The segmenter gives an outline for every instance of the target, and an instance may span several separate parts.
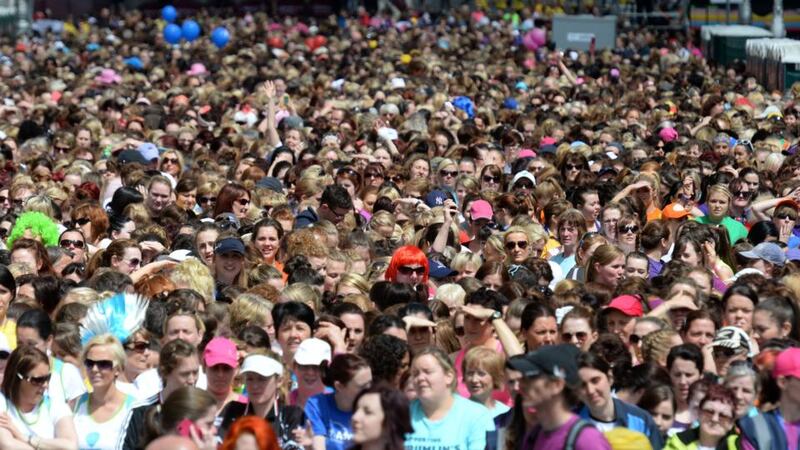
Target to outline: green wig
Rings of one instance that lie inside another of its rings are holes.
[[[7,246],[10,248],[17,239],[24,237],[26,230],[29,230],[34,236],[38,236],[45,247],[58,246],[59,231],[56,223],[46,215],[40,212],[26,212],[20,215],[11,231],[7,240]]]

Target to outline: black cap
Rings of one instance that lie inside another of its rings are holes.
[[[233,237],[228,237],[230,238],[225,238],[217,242],[215,248],[215,254],[222,254],[235,253],[241,255],[245,255],[245,248],[244,244],[241,239]]]
[[[514,356],[507,361],[507,367],[520,372],[527,378],[533,378],[542,375],[549,375],[564,379],[569,384],[576,384],[579,380],[578,374],[577,359],[580,354],[580,350],[576,346],[569,344],[558,344],[560,345],[546,346],[535,351],[522,355]]]
[[[274,177],[264,177],[256,183],[257,186],[266,188],[275,192],[279,193],[283,193],[283,186],[281,182],[278,178]]]
[[[139,151],[135,150],[124,150],[119,153],[118,158],[118,163],[122,165],[130,163],[138,163],[144,165],[149,164],[149,161],[145,159],[143,155]]]

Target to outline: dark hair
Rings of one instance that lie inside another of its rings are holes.
[[[676,359],[680,359],[690,361],[694,363],[699,373],[703,373],[703,357],[701,349],[695,344],[688,343],[676,346],[671,349],[667,357],[667,369],[670,371]]]
[[[394,315],[384,314],[377,317],[370,322],[367,332],[367,336],[375,336],[382,335],[387,329],[396,328],[405,329],[405,323],[398,317]]]
[[[12,303],[16,297],[16,293],[17,285],[14,277],[12,273],[6,265],[0,265],[0,284],[11,292],[11,299]]]
[[[334,357],[327,371],[324,375],[324,385],[334,387],[336,381],[343,385],[351,381],[356,372],[361,369],[370,367],[366,360],[358,355],[350,354],[339,354]]]
[[[433,316],[432,312],[428,306],[421,303],[413,302],[407,304],[398,311],[398,316],[401,318],[412,315],[423,314],[427,320],[433,321]]]
[[[772,220],[763,220],[753,224],[750,229],[747,236],[747,241],[754,246],[767,240],[768,237],[773,237],[777,240],[779,236],[779,232],[776,226]]]
[[[379,311],[383,311],[392,306],[398,304],[405,304],[420,301],[419,294],[410,284],[400,283],[394,283],[387,281],[377,281],[370,289],[369,296],[371,301],[376,304]]]
[[[365,314],[363,310],[357,305],[353,303],[348,303],[344,302],[334,305],[331,309],[331,313],[339,318],[343,315],[347,314],[358,315],[365,319]]]
[[[159,436],[173,432],[182,420],[186,419],[196,421],[203,417],[217,403],[213,395],[206,391],[192,386],[184,386],[171,393],[165,400],[161,408],[153,408],[148,411],[145,419],[146,431],[145,443],[151,442]]]
[[[277,220],[270,218],[263,218],[254,224],[251,234],[252,238],[251,242],[254,242],[261,228],[266,228],[270,227],[275,229],[277,231],[278,239],[282,239],[284,235],[284,231],[282,225]]]
[[[283,323],[288,320],[293,319],[307,324],[311,330],[314,330],[314,325],[315,319],[314,312],[310,307],[303,303],[292,301],[275,305],[271,312],[276,332],[280,329]]]
[[[690,326],[692,322],[699,320],[709,320],[714,323],[715,329],[719,329],[721,325],[719,318],[712,314],[711,310],[700,309],[691,311],[687,315],[683,327],[680,331],[684,334],[688,331]]]
[[[36,308],[38,309],[32,309],[22,314],[17,321],[17,329],[22,328],[30,328],[36,330],[40,338],[45,341],[50,338],[53,332],[53,324],[48,314],[44,310]]]
[[[384,413],[384,419],[381,425],[381,435],[385,437],[387,442],[385,443],[384,450],[404,450],[405,436],[413,432],[413,428],[411,424],[409,402],[404,394],[387,383],[383,382],[379,382],[363,390],[356,396],[353,406],[354,411],[361,397],[368,394],[378,394],[380,399],[381,407]],[[363,448],[359,445],[354,445],[351,450],[360,450]]]
[[[394,336],[383,334],[379,334],[366,339],[360,348],[358,354],[368,362],[371,368],[374,381],[383,381],[394,384],[402,369],[402,360],[409,352],[408,343]]]
[[[163,380],[176,369],[181,363],[181,359],[193,356],[198,356],[198,349],[193,345],[181,339],[175,339],[163,346],[159,354],[159,361],[158,372]]]
[[[56,307],[60,301],[62,295],[61,290],[61,283],[59,279],[51,275],[43,275],[35,278],[32,283],[34,291],[34,296],[37,303],[41,305],[47,314],[52,314]]]
[[[658,383],[646,388],[637,405],[641,408],[651,413],[664,401],[670,401],[674,411],[677,411],[677,400],[672,387],[668,384],[662,384]]]
[[[670,231],[665,222],[665,221],[659,219],[648,222],[643,228],[640,236],[641,246],[645,251],[655,249],[663,239],[669,239],[670,235]]]
[[[320,205],[326,205],[331,209],[347,209],[349,210],[353,208],[353,201],[346,189],[336,184],[332,184],[325,188],[321,196]]]
[[[509,303],[508,299],[502,294],[496,291],[483,287],[468,295],[465,302],[467,304],[479,305],[485,308],[492,309],[499,312],[502,312],[502,308]]]
[[[607,375],[607,376],[611,374],[612,368],[608,361],[607,361],[597,353],[592,351],[587,352],[583,352],[578,356],[577,367],[578,369],[585,368],[589,368],[597,370]]]
[[[789,323],[791,326],[790,334],[786,337],[796,340],[800,340],[800,332],[796,323],[800,315],[797,304],[789,298],[780,296],[771,296],[760,301],[753,311],[765,311],[769,313],[771,317],[777,324],[779,328],[785,323]]]
[[[110,202],[106,208],[110,216],[123,216],[126,207],[131,204],[144,202],[144,197],[139,191],[132,187],[124,186],[117,189],[114,193]]]
[[[86,283],[86,287],[89,287],[99,292],[111,291],[112,292],[124,292],[129,285],[133,286],[133,282],[130,276],[122,273],[118,271],[105,268],[96,271]]]
[[[243,328],[239,333],[237,337],[242,342],[251,347],[267,350],[271,348],[271,345],[269,335],[263,328],[255,325],[250,325]]]
[[[554,310],[550,307],[541,303],[530,303],[522,310],[520,330],[527,330],[532,326],[536,319],[543,317],[556,317]]]
[[[614,382],[614,389],[618,391],[624,389],[629,389],[634,392],[648,388],[655,384],[664,384],[669,386],[671,382],[669,374],[665,369],[657,364],[650,362],[646,362],[635,366],[634,365],[631,369],[619,374],[619,377],[615,377]]]
[[[237,183],[229,183],[222,188],[217,195],[217,201],[214,208],[213,217],[216,217],[221,214],[232,212],[233,203],[240,197],[245,196],[251,198],[250,192],[243,186]]]
[[[618,335],[613,333],[600,333],[596,341],[590,347],[589,351],[603,356],[610,366],[615,379],[622,377],[622,374],[631,369],[632,364],[632,356],[626,345]]]
[[[724,294],[721,301],[723,309],[727,306],[727,302],[732,296],[737,295],[743,296],[749,299],[753,303],[754,307],[758,305],[759,301],[757,292],[750,286],[746,284],[734,284],[727,289]]]
[[[1,386],[3,395],[15,406],[19,406],[20,386],[23,380],[18,375],[23,376],[27,376],[31,370],[39,364],[45,364],[49,366],[49,358],[44,352],[33,346],[20,346],[11,353],[5,369],[3,381]]]

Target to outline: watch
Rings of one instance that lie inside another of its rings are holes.
[[[491,319],[492,321],[497,320],[502,318],[502,313],[498,311],[494,311],[491,317]]]

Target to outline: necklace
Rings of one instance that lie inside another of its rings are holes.
[[[28,421],[25,416],[23,412],[19,410],[19,409],[15,404],[15,409],[19,418],[25,423],[32,432],[32,426],[38,423],[41,411],[41,408],[34,407],[36,410],[36,415],[32,421]]]

